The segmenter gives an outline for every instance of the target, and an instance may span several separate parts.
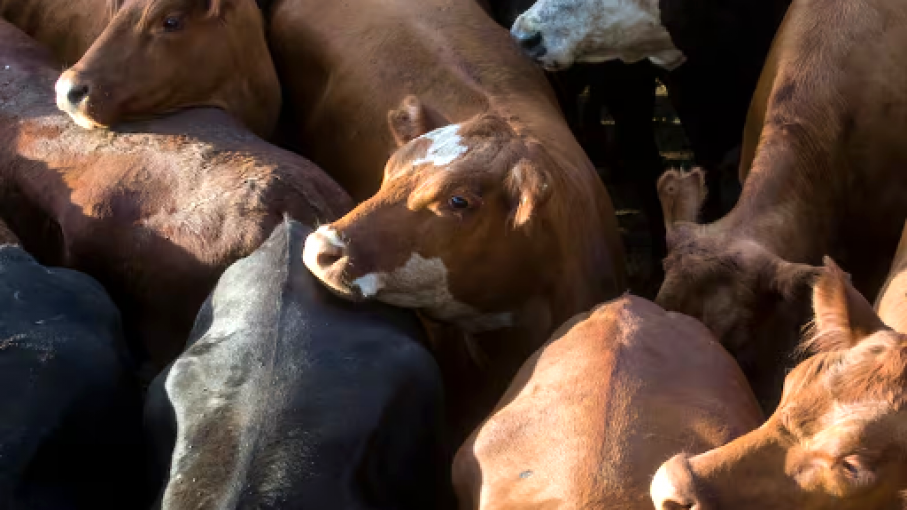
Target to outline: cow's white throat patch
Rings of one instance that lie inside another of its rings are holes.
[[[429,139],[431,143],[424,156],[412,162],[413,167],[429,163],[436,167],[441,167],[446,166],[457,160],[468,151],[468,147],[464,145],[462,137],[459,135],[460,125],[456,124],[452,124],[447,126],[437,129],[419,137],[418,139]]]
[[[441,258],[426,258],[414,252],[404,265],[389,272],[370,273],[359,278],[353,282],[358,288],[363,297],[376,297],[378,301],[405,308],[422,309],[432,318],[454,324],[470,334],[513,326],[514,322],[513,313],[507,312],[486,314],[456,299],[449,290],[447,269]]]

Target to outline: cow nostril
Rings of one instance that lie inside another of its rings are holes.
[[[696,507],[694,504],[690,504],[686,505],[673,501],[668,500],[663,502],[662,502],[660,510],[692,510]]]
[[[73,85],[67,93],[67,99],[71,104],[76,105],[80,103],[84,98],[88,96],[90,90],[88,84],[77,84]]]
[[[541,32],[534,32],[530,34],[520,34],[517,36],[517,40],[520,46],[524,49],[528,51],[536,50],[542,43],[543,37]]]
[[[331,247],[332,249],[327,250],[322,252],[317,255],[316,261],[319,267],[324,268],[329,267],[333,265],[342,258],[344,254],[341,250]]]

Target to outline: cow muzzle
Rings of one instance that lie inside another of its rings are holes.
[[[689,466],[688,457],[681,455],[677,455],[663,464],[656,473],[650,486],[650,494],[656,510],[709,510],[695,493],[693,482],[693,474]]]
[[[85,129],[103,128],[107,127],[93,119],[88,113],[92,90],[91,85],[82,79],[71,69],[62,74],[55,84],[56,102],[58,108],[69,115],[77,125]]]
[[[350,300],[357,301],[373,298],[382,287],[380,275],[376,274],[370,274],[354,279],[350,279],[350,272],[352,268],[350,261],[349,244],[338,231],[329,226],[322,226],[307,237],[303,251],[303,261],[312,273],[324,283],[327,287],[340,296]]]

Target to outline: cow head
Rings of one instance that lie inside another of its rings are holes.
[[[575,62],[600,62],[617,59],[627,62],[634,62],[648,58],[656,64],[671,70],[684,62],[684,55],[675,47],[667,30],[661,23],[658,0],[538,0],[531,8],[516,19],[511,30],[512,36],[528,55],[548,70],[555,71],[570,67]]]
[[[702,320],[738,359],[752,381],[751,366],[767,363],[761,358],[767,353],[777,353],[778,359],[766,362],[776,365],[784,361],[787,353],[798,341],[797,328],[807,310],[809,286],[819,270],[813,266],[788,262],[736,230],[726,231],[711,225],[698,225],[695,220],[706,195],[703,172],[698,168],[686,174],[672,170],[663,175],[658,182],[658,191],[665,217],[668,254],[664,261],[665,279],[656,299],[657,303],[666,309],[681,312]],[[780,389],[782,372],[777,371],[775,380],[764,383]],[[761,400],[765,395],[764,388],[754,382],[754,389]]]
[[[557,243],[546,237],[546,206],[558,183],[549,170],[554,163],[539,145],[520,136],[500,116],[482,114],[465,122],[432,129],[419,100],[410,97],[388,119],[400,146],[387,163],[380,191],[340,220],[320,228],[307,239],[304,255],[308,268],[336,293],[351,299],[375,299],[399,306],[420,309],[436,319],[457,323],[466,330],[479,331],[508,325],[512,302],[523,300],[546,282],[542,265],[552,263]]]
[[[155,115],[195,106],[212,106],[227,110],[259,135],[268,136],[275,126],[280,104],[280,89],[265,39],[261,12],[253,0],[124,0],[105,30],[79,62],[62,74],[56,85],[57,106],[72,117],[77,124],[85,128],[107,127],[124,120]]]
[[[828,259],[813,291],[815,325],[812,337],[805,345],[814,355],[795,368],[786,378],[781,405],[762,427],[724,446],[695,457],[680,455],[665,463],[657,473],[650,489],[657,510],[690,508],[700,510],[723,509],[752,509],[867,510],[904,508],[903,492],[907,484],[907,337],[887,328],[862,296],[850,285],[847,275]]]

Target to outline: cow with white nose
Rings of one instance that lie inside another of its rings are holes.
[[[623,256],[607,194],[593,171],[581,173],[557,164],[545,145],[495,114],[480,114],[464,122],[429,129],[419,101],[412,96],[388,117],[400,147],[387,163],[381,190],[341,219],[318,229],[307,240],[303,259],[311,271],[336,293],[351,300],[374,299],[394,305],[419,310],[423,315],[468,336],[471,354],[483,360],[482,375],[496,379],[496,384],[478,386],[489,393],[484,399],[472,395],[473,407],[489,410],[523,360],[538,348],[555,327],[574,314],[624,291]]]

